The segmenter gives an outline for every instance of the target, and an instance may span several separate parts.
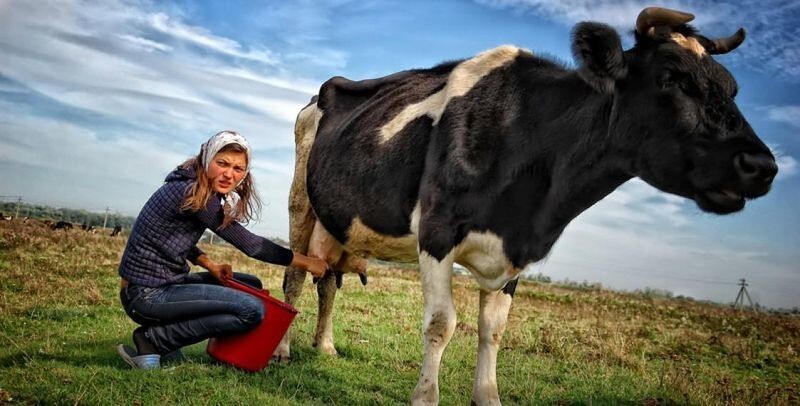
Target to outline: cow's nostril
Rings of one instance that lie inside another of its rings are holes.
[[[737,172],[743,181],[758,181],[766,184],[770,184],[777,172],[777,166],[773,157],[767,154],[759,153],[755,154],[745,153],[740,153],[734,157],[734,165]]]
[[[734,163],[738,173],[743,176],[750,177],[757,174],[757,168],[749,162],[748,158],[749,154],[742,153],[734,157]]]

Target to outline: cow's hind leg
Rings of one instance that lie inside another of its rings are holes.
[[[309,255],[323,259],[329,264],[333,265],[333,272],[329,272],[317,283],[318,301],[318,313],[317,326],[313,344],[322,354],[337,355],[333,340],[333,307],[337,289],[335,272],[341,272],[341,261],[344,252],[341,246],[318,220],[314,226],[309,245]]]
[[[316,221],[306,190],[306,168],[309,154],[315,138],[318,124],[323,112],[316,108],[315,100],[313,98],[311,103],[299,113],[295,125],[295,170],[289,196],[290,244],[292,250],[302,254],[308,253],[311,237]],[[291,267],[287,267],[284,275],[283,288],[285,299],[289,304],[293,304],[302,292],[306,274],[303,270]],[[285,335],[272,357],[282,362],[288,360],[290,355],[291,328]]]
[[[417,405],[437,404],[439,400],[438,375],[442,355],[454,332],[456,323],[456,314],[452,296],[451,282],[452,276],[453,254],[447,255],[441,262],[424,252],[420,253],[420,269],[421,273],[424,303],[423,338],[424,356],[418,382],[412,396],[412,404]]]
[[[316,219],[311,210],[310,205],[304,204],[292,205],[290,201],[290,246],[293,251],[301,253],[307,253],[311,236]],[[283,285],[283,289],[285,301],[292,306],[301,295],[306,277],[306,271],[288,265],[285,270]],[[273,360],[284,362],[289,360],[290,356],[291,327],[284,336],[273,354]]]
[[[512,301],[513,295],[517,280],[511,280],[503,290],[489,292],[480,290],[480,305],[478,325],[479,329],[479,339],[478,360],[472,396],[473,405],[500,405],[496,376],[496,365],[498,348],[505,328],[508,314]]]
[[[321,353],[331,355],[337,355],[337,351],[335,348],[333,337],[333,310],[335,297],[337,289],[336,282],[336,278],[334,272],[329,272],[317,283],[318,301],[318,314],[316,332],[314,337],[313,346],[317,348]]]
[[[332,267],[334,272],[330,272],[317,283],[318,301],[318,315],[316,332],[314,338],[313,346],[317,347],[322,354],[337,355],[338,353],[335,348],[333,336],[333,310],[336,293],[338,289],[335,272],[352,273],[366,274],[366,260],[352,255],[346,252],[339,251],[340,258]],[[320,254],[328,260],[333,261],[334,259],[329,252],[328,254]]]

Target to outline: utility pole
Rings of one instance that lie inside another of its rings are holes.
[[[739,280],[739,284],[740,288],[733,306],[735,308],[739,308],[744,307],[744,298],[746,297],[749,303],[751,310],[755,310],[753,303],[746,288],[748,285],[743,277],[742,279]]]
[[[22,198],[20,195],[17,200],[14,219],[16,220],[18,217],[19,212],[19,208],[21,204],[22,200]]]
[[[103,229],[105,229],[107,224],[108,215],[109,211],[109,207],[107,206],[105,210],[104,220],[103,225]]]

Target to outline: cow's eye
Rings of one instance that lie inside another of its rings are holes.
[[[665,90],[665,89],[673,87],[678,84],[678,79],[677,75],[673,72],[668,70],[664,70],[657,78],[657,84],[659,88]]]

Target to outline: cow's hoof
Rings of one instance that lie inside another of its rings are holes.
[[[277,348],[271,358],[271,362],[286,363],[290,362],[290,349],[288,346],[280,345]]]
[[[500,406],[501,404],[500,399],[498,398],[487,399],[477,400],[474,397],[471,401],[471,405],[480,406]]]
[[[415,395],[413,398],[412,396],[411,404],[414,406],[434,406],[439,404],[438,400],[438,396],[434,397],[429,396],[425,396],[421,398],[417,398]]]
[[[322,354],[328,355],[331,356],[338,356],[338,352],[335,348],[335,346],[331,343],[315,343],[313,347],[317,347],[318,351]]]

